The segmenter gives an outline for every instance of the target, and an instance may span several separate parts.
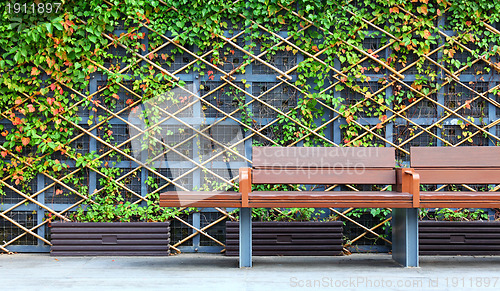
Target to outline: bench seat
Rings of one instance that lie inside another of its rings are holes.
[[[241,193],[233,191],[198,191],[200,192],[192,191],[169,191],[160,194],[160,206],[163,207],[226,207],[230,208],[232,207],[237,208],[241,207]]]
[[[381,192],[371,191],[331,191],[327,192],[313,191],[255,191],[249,193],[248,200],[249,207],[257,208],[290,207],[338,207],[342,208],[347,207],[378,207],[401,208],[412,208],[413,199],[413,195],[407,192],[385,191]],[[160,207],[230,207],[237,208],[241,207],[241,193],[230,191],[193,192],[189,191],[168,191],[160,194]]]
[[[405,192],[385,191],[381,192],[375,191],[330,191],[326,192],[316,191],[255,191],[248,194],[248,207],[261,207],[265,208],[274,207],[283,207],[287,208],[294,207],[318,207],[322,208],[331,207],[337,207],[341,208],[348,207],[380,207],[403,208],[412,208],[413,196],[409,193]]]
[[[420,192],[420,206],[426,208],[497,208],[500,204],[500,192],[472,192],[460,191],[434,192],[428,191],[430,192]]]

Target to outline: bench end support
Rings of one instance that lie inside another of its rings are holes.
[[[393,229],[392,256],[395,261],[405,267],[418,267],[419,265],[418,231],[418,209],[413,208],[403,209],[398,209],[394,208],[392,211]]]
[[[251,208],[240,208],[239,227],[239,268],[248,267],[252,267],[252,236],[251,213]]]

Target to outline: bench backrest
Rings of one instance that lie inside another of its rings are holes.
[[[420,175],[420,180],[421,184],[484,184],[500,183],[500,147],[484,147],[472,146],[470,147],[412,147],[410,150],[411,167]]]
[[[380,147],[295,147],[253,147],[253,160],[252,183],[257,184],[385,184],[396,184],[395,163],[395,149]]]

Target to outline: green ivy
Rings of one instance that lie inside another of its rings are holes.
[[[200,55],[213,48],[211,57],[195,61],[185,70],[198,72],[202,83],[221,76],[213,66],[220,68],[235,49],[226,45],[226,38],[244,30],[242,47],[254,55],[267,50],[262,60],[271,61],[273,56],[285,53],[305,56],[297,66],[295,81],[288,81],[299,92],[297,107],[278,115],[278,121],[270,128],[273,144],[285,146],[301,143],[305,146],[332,146],[319,122],[324,122],[325,105],[342,116],[344,137],[341,146],[378,146],[375,134],[383,135],[383,127],[393,119],[388,118],[388,110],[401,110],[418,99],[419,95],[398,83],[392,84],[391,68],[397,70],[408,63],[411,55],[416,55],[417,78],[409,84],[415,91],[430,94],[440,89],[437,72],[428,65],[425,57],[434,47],[441,46],[435,62],[444,66],[453,74],[479,57],[490,62],[499,55],[500,34],[493,32],[489,26],[500,22],[500,3],[496,1],[440,0],[360,0],[356,1],[334,0],[252,0],[235,2],[219,0],[198,1],[178,0],[151,1],[137,0],[93,0],[89,1],[65,1],[60,12],[49,15],[10,15],[4,10],[0,19],[0,112],[14,126],[12,130],[0,128],[5,141],[0,148],[0,176],[11,176],[11,183],[24,186],[40,172],[55,176],[69,166],[53,157],[61,153],[74,161],[77,167],[85,167],[110,175],[102,195],[94,197],[84,188],[82,194],[96,199],[97,204],[106,207],[106,195],[116,195],[113,206],[121,200],[117,192],[119,187],[111,181],[121,174],[113,171],[114,164],[109,162],[115,152],[102,159],[97,152],[81,154],[70,144],[76,133],[73,124],[82,125],[78,112],[79,108],[90,109],[92,113],[87,126],[99,124],[98,129],[107,143],[114,144],[110,114],[99,114],[96,106],[100,105],[112,111],[117,108],[121,88],[117,83],[130,82],[132,93],[125,102],[130,107],[184,84],[157,67],[144,63],[141,58],[170,40],[179,46],[192,47],[195,54]],[[249,128],[257,129],[259,125],[244,98],[235,90],[230,92],[240,112],[243,123]],[[159,66],[171,66],[183,49],[177,47],[169,55],[158,52],[148,54],[147,58]],[[98,88],[101,99],[89,94],[89,80],[97,74],[102,74],[107,82],[104,88]],[[377,39],[381,45],[388,45],[388,55],[383,57],[363,47],[363,40]],[[354,104],[346,103],[342,95],[348,89],[369,99]],[[244,74],[249,64],[257,62],[246,54],[231,74]],[[393,94],[377,93],[365,85],[370,82],[377,82],[382,86],[391,85]],[[366,128],[359,122],[363,115],[379,118],[380,122],[373,128]],[[466,60],[458,60],[455,55],[465,50],[463,46],[471,48],[473,54]],[[151,112],[144,119],[153,124],[157,121],[158,112]],[[492,70],[487,66],[476,73],[477,81]],[[365,55],[359,51],[364,51],[376,58],[357,64]],[[124,203],[124,207],[136,211],[141,208]],[[284,31],[290,43],[280,43]],[[113,54],[112,49],[125,51],[124,56]],[[464,124],[462,136],[468,137],[470,133]],[[372,81],[368,74],[380,76]],[[151,143],[143,147],[155,147],[153,138]],[[113,219],[129,215],[117,214]],[[443,38],[442,31],[451,32]],[[312,23],[321,28],[308,27]],[[210,185],[211,189],[224,186]],[[247,89],[246,81],[241,81]]]

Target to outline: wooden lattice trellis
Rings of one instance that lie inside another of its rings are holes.
[[[31,187],[20,187],[12,182],[12,175],[0,179],[7,196],[3,196],[0,218],[4,241],[0,243],[0,249],[5,252],[13,250],[46,250],[50,243],[46,230],[46,213],[68,221],[67,214],[89,198],[89,193],[96,194],[104,190],[97,184],[100,178],[111,179],[123,192],[126,199],[134,204],[144,204],[151,196],[167,189],[191,190],[215,186],[209,183],[216,180],[218,187],[233,187],[238,180],[237,169],[251,163],[250,150],[252,144],[282,145],[276,138],[284,118],[299,134],[285,146],[301,146],[312,138],[321,145],[336,146],[350,146],[369,139],[375,145],[396,147],[401,164],[408,161],[409,145],[429,146],[496,145],[500,142],[500,104],[494,93],[500,88],[499,68],[496,60],[473,56],[473,49],[453,38],[453,32],[442,30],[447,11],[431,19],[438,42],[425,54],[395,65],[387,60],[395,44],[405,42],[380,25],[379,17],[362,17],[355,25],[367,33],[361,48],[346,39],[339,41],[360,57],[356,64],[348,64],[328,52],[329,44],[319,42],[312,51],[299,46],[301,40],[283,31],[275,31],[240,13],[232,15],[242,27],[226,30],[224,34],[213,33],[213,37],[223,44],[223,48],[212,48],[203,50],[181,43],[168,33],[161,33],[145,18],[128,16],[138,24],[127,31],[117,27],[114,34],[102,33],[101,37],[108,42],[106,49],[113,57],[101,63],[88,58],[99,70],[100,74],[93,74],[88,93],[62,84],[62,88],[79,99],[71,108],[79,108],[83,120],[79,122],[60,116],[78,131],[70,142],[82,153],[97,151],[95,159],[113,163],[124,172],[116,178],[110,177],[90,163],[83,167],[73,167],[58,176],[43,171],[34,178]],[[200,247],[200,237],[207,250],[219,250],[225,246],[218,230],[212,231],[226,219],[235,219],[222,207],[182,216],[176,216],[178,241],[173,243],[172,249],[193,250]],[[317,92],[340,98],[342,104],[337,105],[317,97],[315,108],[323,110],[323,119],[317,118],[315,128],[293,113],[300,109],[299,99],[310,95],[309,91],[297,83],[303,63],[313,62],[322,65],[328,80]],[[104,76],[126,74],[132,68],[138,66],[164,75],[181,101],[166,103],[154,98],[144,99],[142,89],[123,79],[111,79]],[[321,33],[325,38],[336,33],[299,13],[295,2],[285,6],[280,4],[274,15],[286,15],[301,24],[297,33]],[[354,209],[329,209],[337,218],[346,220],[362,230],[362,234],[349,238],[344,247],[351,246],[369,234],[390,244],[390,240],[376,233],[391,217],[367,227],[348,214]],[[391,96],[407,92],[413,93],[415,98],[385,105],[384,118],[363,113],[355,120],[341,108],[369,108],[371,104],[383,105],[378,96]],[[441,60],[444,49],[449,46],[456,47],[472,59],[458,70],[452,70]],[[431,68],[431,77],[440,85],[425,91],[416,83],[422,62]],[[258,31],[273,43],[268,47],[251,47],[245,27]],[[367,73],[363,82],[346,83],[349,69],[372,66],[379,69]],[[145,50],[141,53],[128,46],[125,40],[130,33],[144,33]],[[0,112],[7,126],[17,109],[30,99],[29,93],[18,92],[22,101],[11,108],[2,108]],[[160,117],[146,126],[137,119],[145,108]],[[118,85],[117,100],[111,102],[102,97],[110,85]],[[409,35],[418,30],[416,13],[397,5],[393,7],[415,19],[415,26],[408,30]],[[64,180],[71,175],[80,175],[87,192]],[[346,140],[341,125],[351,125],[359,129],[356,135]],[[161,151],[149,151],[137,150],[144,142],[145,137]],[[345,10],[354,17],[363,6],[354,1]],[[213,57],[221,50],[229,51],[222,64],[214,64]],[[24,153],[9,152],[9,159],[22,162],[25,169],[33,166],[18,157]],[[159,37],[163,43],[155,47],[148,47],[148,38]],[[150,188],[143,181],[152,176],[160,187]],[[484,21],[483,25],[488,32],[500,35],[493,25]],[[487,74],[477,74],[479,65],[493,69]],[[324,191],[334,191],[339,185],[326,185]],[[184,33],[193,30],[196,26],[182,27]],[[205,76],[199,73],[200,64],[205,65]],[[92,100],[91,108],[84,107],[85,100]],[[349,185],[350,190],[359,191],[357,185]],[[224,135],[236,128],[231,138]],[[336,58],[336,63],[326,62],[328,58]],[[461,185],[470,190],[477,191],[473,186]],[[217,13],[230,13],[230,7]],[[167,11],[176,12],[176,8],[170,6]],[[127,64],[119,61],[127,55]],[[498,192],[500,185],[489,190]],[[78,19],[84,24],[91,20]],[[109,8],[114,4],[104,1]],[[63,155],[60,160],[71,158]]]

